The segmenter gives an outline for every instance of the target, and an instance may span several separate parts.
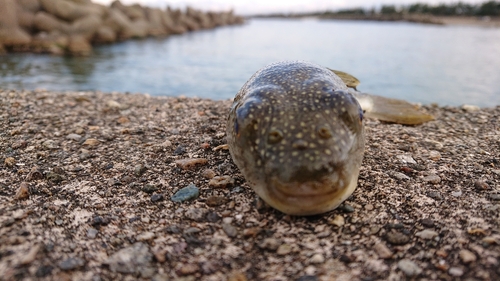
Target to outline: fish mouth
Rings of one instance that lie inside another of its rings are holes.
[[[334,209],[350,196],[354,190],[357,184],[358,173],[352,174],[349,178],[341,180],[328,177],[324,177],[320,179],[302,182],[283,182],[272,176],[265,188],[255,188],[255,190],[264,201],[273,207],[284,213],[292,215],[314,215],[327,212]]]

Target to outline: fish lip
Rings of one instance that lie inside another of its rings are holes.
[[[356,188],[357,184],[358,173],[354,173],[346,180],[341,183],[341,184],[328,176],[315,180],[304,182],[282,182],[275,177],[271,177],[264,186],[254,186],[254,190],[258,193],[261,198],[274,208],[286,214],[292,215],[303,216],[315,215],[325,213],[334,209],[348,198]],[[302,188],[297,192],[295,188],[298,186]]]
[[[303,198],[309,198],[322,197],[332,193],[336,193],[344,187],[336,188],[332,188],[330,187],[335,186],[333,182],[326,177],[324,177],[318,180],[314,180],[303,182],[298,182],[294,181],[288,182],[283,182],[279,179],[273,176],[271,179],[270,189],[271,193],[275,193],[280,198],[292,197]]]

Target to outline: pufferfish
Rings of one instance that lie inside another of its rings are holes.
[[[351,195],[356,188],[365,145],[364,117],[372,117],[384,121],[403,124],[414,125],[433,120],[432,116],[420,111],[413,105],[405,101],[361,93],[356,90],[359,80],[344,72],[332,70],[312,63],[297,61],[286,61],[271,64],[257,71],[243,86],[235,97],[227,122],[227,140],[231,156],[252,189],[268,204],[281,212],[292,215],[312,215],[324,213],[334,209]]]

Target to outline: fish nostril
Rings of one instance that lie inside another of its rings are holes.
[[[318,128],[318,135],[323,139],[328,139],[332,137],[332,133],[330,129],[325,126],[320,126],[322,127]]]
[[[308,147],[308,143],[304,140],[302,139],[298,139],[293,142],[292,147],[299,150],[304,150]]]

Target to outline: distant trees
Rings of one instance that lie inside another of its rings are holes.
[[[477,5],[460,2],[456,3],[432,5],[420,3],[411,4],[406,6],[386,5],[382,6],[379,13],[385,15],[405,13],[412,14],[426,14],[448,16],[457,15],[480,16],[500,16],[500,1],[489,1]],[[337,11],[336,14],[355,14],[357,15],[362,14],[373,14],[373,9],[369,10],[366,10],[362,8],[355,8],[351,9],[348,9]]]
[[[492,1],[488,1],[490,2],[483,3],[480,7],[477,13],[478,15],[487,16],[499,16],[500,14],[500,2]]]

